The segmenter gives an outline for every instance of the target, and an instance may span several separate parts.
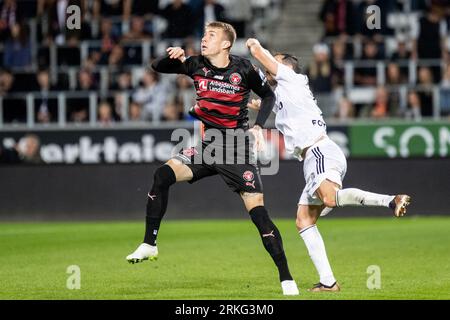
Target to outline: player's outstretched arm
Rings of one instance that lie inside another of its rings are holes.
[[[155,59],[151,66],[156,71],[162,73],[188,74],[188,69],[185,63],[187,59],[185,53],[183,49],[179,47],[170,47],[166,50],[167,56],[162,57]]]
[[[258,108],[259,109],[254,126],[251,130],[255,137],[256,138],[255,143],[257,150],[264,150],[264,139],[262,135],[262,129],[271,112],[275,103],[275,95],[274,93],[268,84],[266,79],[261,72],[257,72],[252,66],[248,75],[248,80],[249,88],[255,92],[261,99],[260,101],[256,100],[252,100],[252,105],[255,101],[255,109]]]
[[[265,69],[275,76],[278,71],[278,63],[272,55],[267,49],[263,48],[258,40],[253,38],[249,38],[246,43],[246,45],[250,51],[250,52],[255,59],[263,65]]]

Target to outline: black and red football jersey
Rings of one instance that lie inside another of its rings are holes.
[[[248,59],[240,57],[234,55],[230,55],[230,62],[228,66],[224,68],[218,68],[214,66],[203,56],[193,56],[186,59],[184,63],[179,62],[179,60],[171,60],[170,68],[161,68],[154,64],[153,66],[156,71],[164,72],[185,74],[191,77],[194,81],[197,97],[197,104],[190,109],[190,114],[204,123],[209,127],[223,129],[248,128],[248,112],[247,105],[251,89],[259,96],[263,97],[272,92],[263,73],[255,68]],[[169,61],[166,60],[164,64],[168,67]]]

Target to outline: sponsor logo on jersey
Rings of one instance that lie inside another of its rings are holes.
[[[237,85],[241,83],[242,79],[241,75],[238,73],[232,73],[229,78],[229,80],[232,84]]]
[[[240,86],[230,83],[218,80],[208,79],[204,78],[201,76],[196,76],[194,81],[197,81],[197,93],[208,91],[212,91],[220,93],[234,95],[239,92],[241,91],[241,90]]]
[[[208,80],[204,79],[203,79],[199,81],[198,86],[199,90],[202,91],[207,91],[208,89]]]
[[[222,75],[216,75],[212,78],[219,80],[223,80],[224,78],[224,76]]]
[[[243,175],[243,179],[246,181],[250,182],[250,181],[254,180],[254,176],[253,172],[249,171],[245,171]]]
[[[240,91],[240,90],[239,86],[233,85],[225,82],[215,81],[213,80],[209,82],[209,90],[214,91],[220,93],[229,94],[233,95]]]
[[[321,127],[326,127],[326,123],[322,120],[312,120],[312,124],[315,125],[317,125]]]

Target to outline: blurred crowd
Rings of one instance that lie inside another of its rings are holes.
[[[4,123],[27,123],[27,108],[30,104],[25,94],[33,92],[32,101],[35,123],[51,123],[64,121],[82,123],[90,121],[93,117],[104,126],[121,121],[166,121],[186,119],[188,109],[195,101],[192,81],[184,76],[171,76],[159,75],[148,68],[150,61],[168,45],[184,45],[187,55],[198,54],[199,42],[205,22],[219,20],[232,23],[241,39],[252,33],[252,19],[281,4],[281,0],[78,0],[2,0],[0,4],[0,60],[4,63],[0,73],[0,95],[3,112],[1,116]],[[66,9],[73,5],[81,7],[81,29],[68,29],[66,22],[73,12],[67,13]],[[90,106],[92,102],[91,92],[96,92],[95,100],[96,110],[93,116]],[[65,108],[59,109],[63,99]],[[61,101],[60,92],[65,94]],[[66,114],[60,115],[60,109]]]
[[[306,69],[312,89],[320,97],[332,96],[335,107],[329,113],[340,119],[350,119],[356,117],[382,118],[389,117],[404,117],[416,119],[433,116],[450,116],[450,0],[370,0],[358,1],[336,0],[324,0],[321,7],[319,18],[323,23],[323,35],[319,43],[313,47],[314,59]],[[368,23],[374,23],[379,20],[379,28],[368,29]],[[358,88],[362,88],[362,98],[354,94]],[[373,5],[378,6],[380,15],[373,11]]]
[[[183,45],[188,56],[198,54],[199,42],[205,21],[220,20],[232,23],[240,39],[256,34],[260,37],[260,31],[255,29],[255,19],[268,20],[267,16],[283,6],[283,0],[19,0],[2,0],[0,4],[0,102],[0,123],[30,123],[27,111],[33,110],[33,122],[43,124],[72,122],[76,123],[97,122],[104,126],[119,122],[166,121],[189,119],[187,110],[196,101],[192,81],[184,76],[157,74],[147,67],[152,59],[170,45]],[[318,18],[323,24],[323,36],[313,48],[313,59],[303,70],[309,77],[311,87],[327,117],[333,116],[343,120],[358,117],[382,118],[395,117],[418,119],[425,117],[450,115],[450,0],[322,0]],[[81,8],[81,29],[68,29],[66,23],[69,15],[66,10],[71,4]],[[370,8],[374,5],[378,6],[380,15],[374,20]],[[368,19],[380,28],[368,29]]]

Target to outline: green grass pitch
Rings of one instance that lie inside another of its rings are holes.
[[[438,217],[406,217],[401,219],[391,218],[363,218],[321,219],[318,225],[324,239],[331,264],[342,289],[340,293],[310,293],[305,290],[319,280],[303,242],[296,232],[294,220],[275,220],[283,236],[284,244],[291,271],[301,290],[301,295],[297,297],[285,297],[281,295],[281,290],[273,262],[265,251],[257,232],[250,220],[163,221],[159,238],[159,259],[155,262],[148,261],[133,265],[126,263],[125,256],[133,251],[142,239],[144,226],[142,222],[30,223],[0,223],[0,299],[450,299],[450,218]],[[81,271],[81,289],[71,291],[65,286],[69,276],[66,268],[71,265],[78,265]],[[371,265],[378,265],[381,271],[381,289],[367,289],[367,268]]]

